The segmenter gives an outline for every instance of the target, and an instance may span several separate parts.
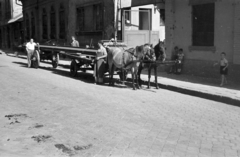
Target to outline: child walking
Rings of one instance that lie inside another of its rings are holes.
[[[216,66],[216,64],[220,64],[220,70],[221,78],[221,82],[220,86],[224,86],[222,85],[227,84],[227,78],[226,77],[228,73],[228,60],[226,58],[226,53],[224,52],[221,53],[221,58],[220,62],[215,64]]]

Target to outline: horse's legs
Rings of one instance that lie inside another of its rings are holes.
[[[136,84],[138,89],[142,88],[139,86],[139,82],[138,71],[138,67],[137,69],[136,67],[135,71],[134,75],[135,73]]]
[[[150,84],[151,74],[152,65],[149,65],[148,70],[148,90],[150,88]]]
[[[137,77],[139,85],[141,86],[142,85],[142,81],[140,75],[141,77],[141,71],[143,70],[142,63],[140,63],[139,68],[137,73]]]
[[[156,89],[159,89],[158,85],[157,74],[157,65],[154,65],[155,79],[155,83]]]
[[[109,86],[113,85],[113,79],[114,65],[113,64],[109,64]]]
[[[125,72],[123,68],[121,69],[122,73],[122,84],[125,85]]]
[[[111,84],[112,78],[111,80],[112,76],[112,64],[109,63],[109,86],[111,86]]]
[[[132,80],[133,90],[137,89],[135,87],[135,80],[134,82],[135,76],[135,72],[133,66],[131,69],[132,76]]]
[[[114,75],[114,64],[112,64],[111,71],[111,85],[114,86],[113,73]]]

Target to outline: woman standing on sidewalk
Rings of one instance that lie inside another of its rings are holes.
[[[105,70],[105,59],[107,56],[107,52],[103,45],[103,43],[104,42],[100,41],[98,43],[99,48],[97,52],[96,63],[94,68],[94,72],[95,82],[98,84],[103,84],[103,78]]]

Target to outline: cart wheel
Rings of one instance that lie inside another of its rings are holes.
[[[77,75],[78,68],[77,64],[75,60],[72,60],[70,67],[70,74],[72,77],[76,77]]]
[[[32,57],[32,67],[37,69],[39,67],[40,63],[40,58],[38,50],[35,50]]]
[[[57,68],[59,61],[59,54],[57,53],[53,53],[52,58],[52,64],[53,68]]]

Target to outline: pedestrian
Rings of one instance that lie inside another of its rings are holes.
[[[71,46],[74,47],[79,47],[79,42],[74,38],[76,37],[72,36],[72,41]]]
[[[175,64],[176,68],[176,74],[181,74],[183,66],[183,64],[184,56],[183,49],[179,49],[177,56],[176,65]]]
[[[220,68],[221,82],[220,86],[224,86],[222,85],[227,84],[227,79],[226,77],[228,73],[228,65],[229,67],[228,60],[226,58],[226,53],[224,52],[221,53],[221,58],[219,62],[214,64],[214,66],[218,64],[220,64]]]
[[[31,66],[31,58],[35,50],[35,46],[37,46],[37,44],[33,41],[35,40],[31,39],[30,40],[26,45],[27,56],[28,64],[29,69]]]
[[[107,56],[107,52],[103,45],[103,43],[104,42],[100,41],[98,43],[99,48],[97,52],[95,64],[94,68],[94,72],[95,82],[98,84],[103,84],[103,78],[105,71],[105,64],[106,60],[105,62]]]
[[[171,55],[171,60],[173,61],[177,61],[175,60],[179,57],[177,55],[179,50],[178,46],[175,46],[173,51]],[[175,73],[176,71],[176,67],[174,63],[170,68],[169,74],[170,73]]]

